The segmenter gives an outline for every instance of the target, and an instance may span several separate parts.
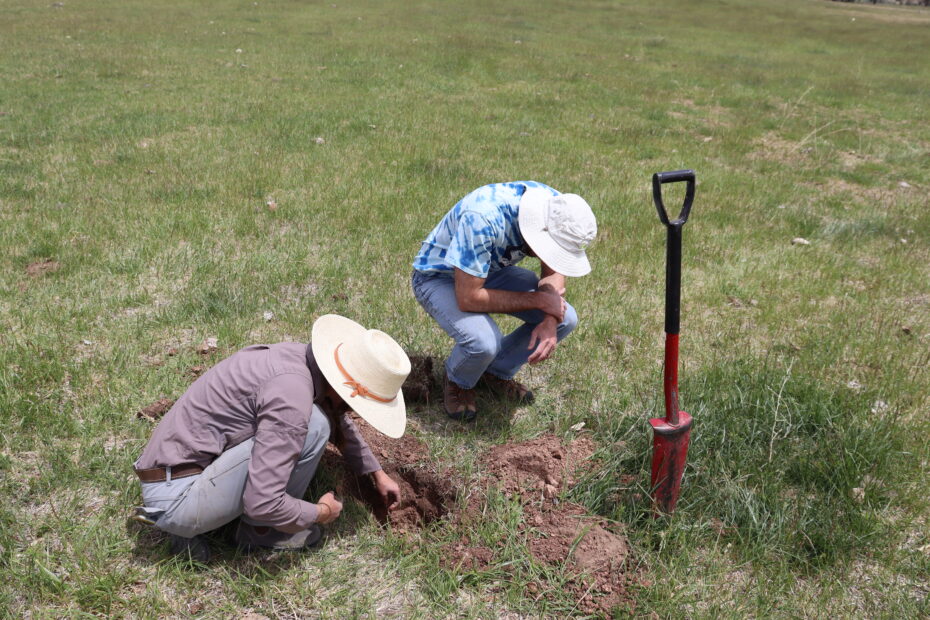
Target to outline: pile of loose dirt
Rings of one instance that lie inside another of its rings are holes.
[[[399,506],[389,513],[370,479],[366,476],[360,477],[353,474],[345,465],[339,466],[340,459],[332,449],[324,458],[324,463],[335,471],[341,471],[342,475],[336,490],[337,494],[354,497],[366,504],[381,524],[389,524],[398,531],[413,531],[446,515],[454,506],[457,491],[448,473],[437,472],[428,467],[429,453],[426,444],[409,435],[398,439],[387,438],[356,418],[356,423],[373,453],[378,459],[383,469],[400,487],[401,501]]]
[[[549,566],[562,567],[572,576],[564,586],[578,599],[579,609],[586,613],[609,615],[614,608],[631,602],[627,587],[636,580],[625,571],[629,550],[628,542],[623,534],[605,520],[589,515],[583,506],[565,503],[557,506],[553,505],[534,510],[526,510],[529,548],[536,560]]]
[[[558,495],[576,483],[576,479],[590,467],[595,444],[584,436],[565,445],[554,435],[545,435],[534,440],[496,446],[480,459],[484,472],[484,487],[496,486],[509,497],[518,497],[523,505],[524,519],[521,531],[534,558],[542,564],[563,569],[570,577],[564,585],[577,598],[579,611],[608,616],[615,607],[632,605],[627,588],[637,579],[626,571],[629,549],[628,541],[618,526],[588,513],[582,505],[558,501]],[[493,552],[464,536],[459,542],[447,548],[447,565],[468,570],[480,570],[493,564]],[[543,597],[548,596],[548,588],[530,583],[530,593]],[[476,518],[478,512],[471,506],[463,521]]]
[[[479,459],[482,474],[476,483],[479,490],[497,487],[507,496],[519,499],[523,507],[524,521],[519,529],[533,557],[540,563],[561,570],[567,578],[562,587],[578,601],[578,609],[587,614],[608,615],[618,607],[633,607],[627,588],[636,581],[635,575],[627,572],[629,545],[619,526],[589,513],[582,505],[559,501],[559,495],[576,483],[577,478],[590,468],[595,444],[585,436],[565,444],[555,435],[545,435],[533,440],[495,446]],[[455,506],[456,489],[449,472],[437,473],[428,467],[429,453],[424,443],[410,436],[395,440],[382,436],[360,421],[359,428],[385,470],[400,485],[403,500],[399,508],[388,513],[370,480],[353,476],[346,469],[336,491],[357,498],[367,504],[378,519],[401,531],[413,531],[443,516],[450,520],[450,526],[462,532],[461,538],[444,549],[443,565],[452,569],[478,572],[495,566],[496,548],[472,537],[475,523],[482,518],[483,493],[473,493],[464,511],[448,515]],[[528,593],[543,598],[555,595],[546,584],[530,583]],[[337,457],[334,451],[323,458],[333,467]]]
[[[582,466],[594,452],[594,443],[586,437],[579,438],[565,446],[557,436],[547,434],[533,440],[496,446],[479,460],[491,482],[498,485],[507,496],[520,495],[526,500],[539,498],[552,499],[563,489],[574,484],[574,475],[582,470]]]

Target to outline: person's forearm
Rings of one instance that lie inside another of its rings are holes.
[[[518,292],[495,289],[481,288],[474,291],[456,296],[460,310],[464,312],[507,313],[541,309],[543,303],[538,292]]]
[[[566,283],[565,276],[549,268],[545,263],[541,263],[541,277],[537,289],[541,291],[548,290],[564,296],[566,288]]]

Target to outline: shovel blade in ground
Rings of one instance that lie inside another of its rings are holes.
[[[681,411],[678,416],[678,425],[670,425],[665,418],[653,418],[649,420],[654,432],[653,455],[651,477],[655,511],[659,514],[671,514],[675,509],[679,495],[683,472],[685,467],[692,423],[691,415]]]

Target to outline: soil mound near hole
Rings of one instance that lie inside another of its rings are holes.
[[[565,445],[557,436],[547,434],[533,440],[495,446],[479,460],[484,470],[486,486],[497,486],[507,497],[518,497],[523,505],[524,520],[521,529],[531,554],[539,563],[563,570],[568,578],[563,586],[578,600],[578,609],[585,613],[609,616],[616,607],[633,607],[627,587],[636,581],[635,575],[627,573],[626,568],[630,553],[629,545],[619,526],[599,517],[590,515],[582,505],[558,501],[558,495],[573,485],[591,466],[595,445],[588,437],[580,437]],[[493,552],[465,537],[456,544],[447,547],[448,565],[469,570],[480,570],[493,564]],[[547,585],[532,583],[528,587],[529,593],[542,597],[552,596]],[[475,519],[480,512],[477,506],[471,506],[461,520]]]
[[[342,464],[343,479],[337,485],[337,493],[355,498],[367,505],[379,522],[390,525],[400,531],[414,531],[446,515],[455,504],[456,490],[449,475],[433,471],[426,466],[429,459],[428,449],[422,441],[410,436],[394,439],[388,438],[375,431],[364,422],[356,421],[357,425],[383,469],[400,487],[401,501],[399,506],[391,511],[387,510],[372,481],[367,476],[357,477]],[[331,448],[324,457],[325,464],[339,472],[341,460]]]
[[[458,571],[515,570],[496,556],[506,542],[482,540],[475,535],[483,515],[485,496],[482,490],[495,487],[521,503],[524,517],[519,533],[536,562],[560,571],[564,577],[558,593],[547,583],[532,582],[527,585],[527,595],[555,599],[568,592],[577,602],[577,609],[586,614],[608,616],[618,607],[632,612],[633,604],[627,588],[638,581],[636,573],[627,571],[631,551],[621,526],[589,513],[582,505],[559,501],[559,496],[593,465],[594,443],[585,436],[565,444],[556,436],[547,434],[533,440],[494,446],[478,460],[482,473],[464,511],[449,515],[456,505],[456,490],[449,472],[438,473],[428,468],[429,453],[424,443],[410,436],[395,440],[382,436],[360,421],[358,427],[385,470],[400,486],[403,499],[400,507],[388,513],[368,477],[360,479],[347,472],[336,491],[355,497],[367,504],[378,519],[401,531],[414,531],[435,520],[446,516],[450,526],[460,533],[459,539],[444,546],[442,563],[448,569]],[[334,450],[323,459],[338,458]]]
[[[630,602],[627,587],[636,580],[624,572],[629,554],[629,545],[625,536],[605,520],[589,515],[583,506],[567,504],[526,511],[530,553],[541,563],[562,568],[571,576],[564,585],[578,600],[579,609],[586,613],[609,615],[614,608]]]
[[[540,496],[550,499],[575,482],[575,475],[594,453],[594,443],[586,437],[579,438],[566,445],[556,436],[548,434],[533,440],[517,443],[505,444],[493,447],[479,460],[492,484],[497,484],[507,496],[520,495],[527,499]]]

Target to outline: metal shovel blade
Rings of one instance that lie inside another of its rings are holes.
[[[692,423],[692,416],[680,410],[677,425],[671,425],[663,418],[653,418],[649,420],[654,432],[653,455],[651,477],[655,511],[660,514],[671,514],[675,509],[679,495],[683,472],[685,467]]]

